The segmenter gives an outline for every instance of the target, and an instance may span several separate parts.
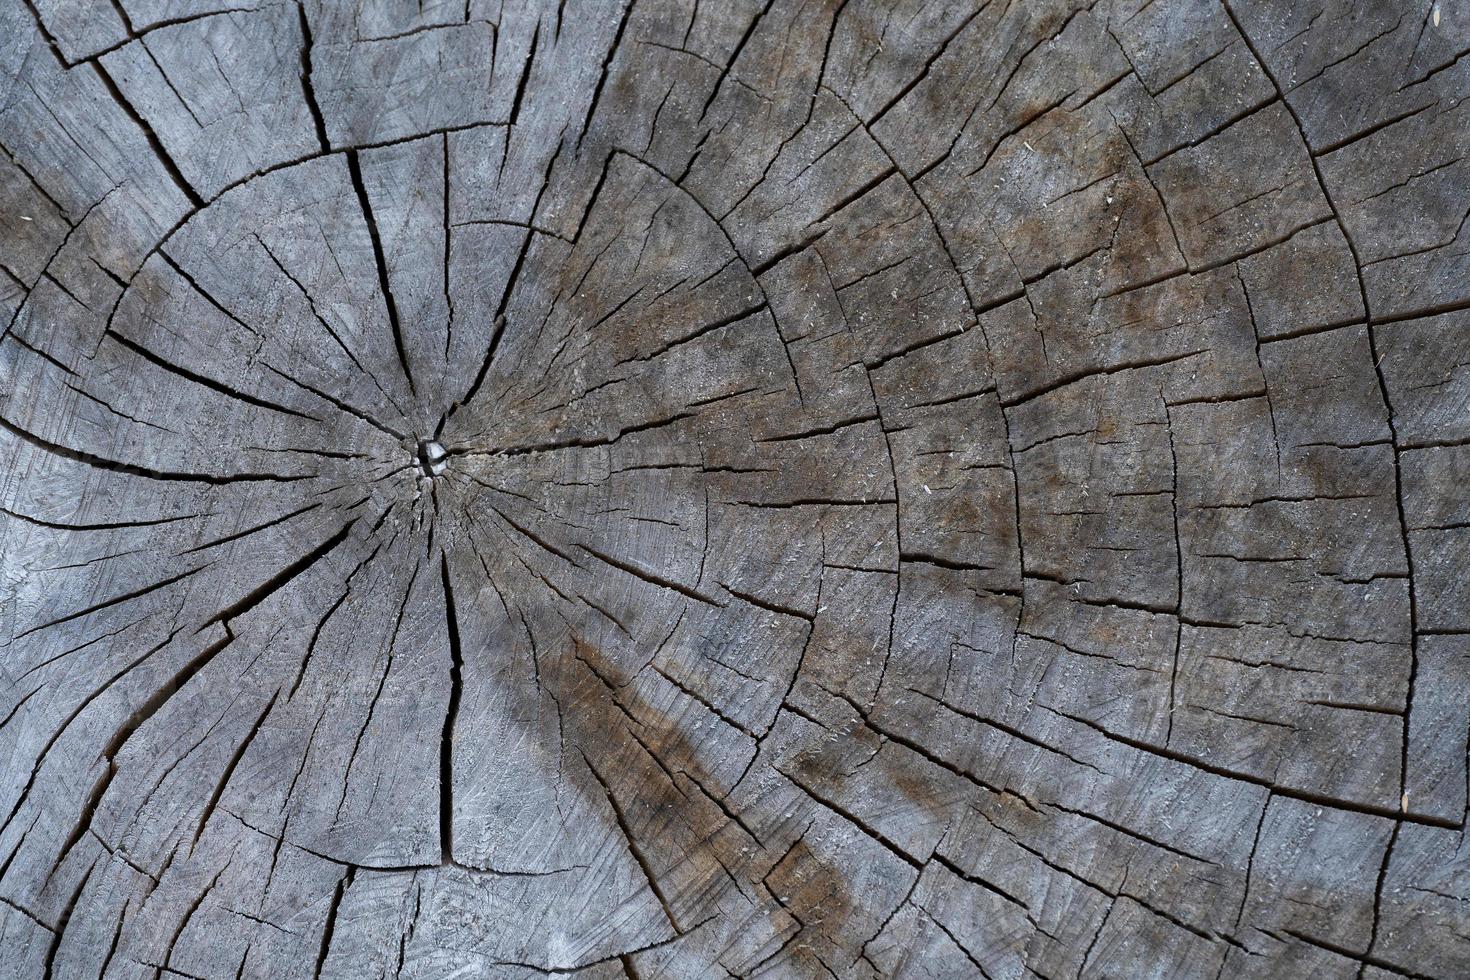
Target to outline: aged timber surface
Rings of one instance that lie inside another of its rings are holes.
[[[1470,850],[1465,843],[1470,686],[1470,11],[1460,0],[384,0],[0,0],[0,977],[33,978],[1018,978],[1452,978],[1470,976]]]

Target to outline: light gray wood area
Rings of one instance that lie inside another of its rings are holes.
[[[1455,0],[360,0],[0,0],[0,979],[844,978],[1263,978],[1470,977],[1470,849],[1466,840],[1470,638],[1470,7]]]

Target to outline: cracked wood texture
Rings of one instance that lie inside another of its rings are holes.
[[[1470,851],[1465,840],[1470,719],[1470,60],[1470,11],[1458,0],[428,0],[0,0],[0,976],[20,978],[1012,978],[1463,977],[1470,974]]]

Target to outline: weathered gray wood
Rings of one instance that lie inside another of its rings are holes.
[[[176,0],[0,0],[0,977],[993,977],[1458,977],[1470,974],[1470,848],[1466,848],[1470,559],[1470,14],[1452,3],[1243,0],[526,0],[454,3]]]

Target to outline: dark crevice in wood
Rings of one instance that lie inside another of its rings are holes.
[[[125,97],[105,67],[98,61],[91,64],[92,69],[112,98],[140,130],[152,149],[159,163],[178,189],[194,208],[199,209],[204,207],[206,203],[200,193],[184,176],[178,165],[170,155],[154,129]]]
[[[302,38],[301,69],[301,81],[303,96],[312,120],[318,143],[322,152],[327,154],[332,149],[321,108],[317,99],[311,78],[312,72],[312,52],[314,41],[304,3],[297,2],[298,23]]]
[[[453,798],[454,778],[454,745],[457,719],[462,693],[464,664],[455,597],[446,553],[441,552],[441,581],[445,607],[450,657],[449,676],[450,683],[449,696],[441,738],[439,824],[442,858],[445,863],[453,862],[453,834],[454,812]]]
[[[378,274],[379,286],[402,372],[411,392],[417,392],[406,349],[397,304],[389,280],[389,275],[379,230],[362,176],[358,150],[354,149],[346,153],[349,174],[370,239]]]

